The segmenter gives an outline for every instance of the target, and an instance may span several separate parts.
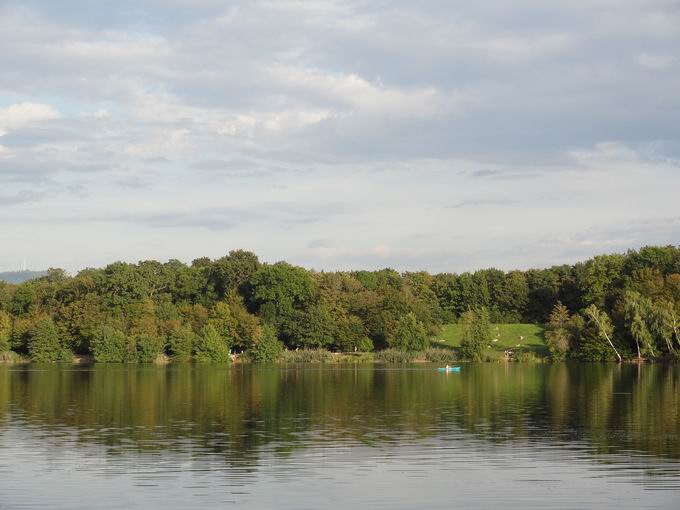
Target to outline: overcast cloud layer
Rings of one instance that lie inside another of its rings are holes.
[[[550,265],[647,244],[678,244],[680,229],[680,2],[673,0],[507,0],[502,2],[437,0],[309,1],[125,0],[104,3],[85,0],[3,0],[0,7],[0,269],[17,269],[25,256],[33,269],[59,265],[71,271],[119,260],[218,257],[235,248],[252,249],[268,262],[283,259],[316,269],[393,268],[456,272],[490,266],[508,269]]]

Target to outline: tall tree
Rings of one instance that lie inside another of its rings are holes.
[[[595,326],[598,336],[599,336],[606,341],[614,352],[619,362],[621,362],[622,358],[612,341],[611,336],[613,332],[613,328],[610,320],[606,313],[601,311],[594,303],[585,309],[584,313],[589,323]]]
[[[488,310],[484,307],[477,307],[469,310],[462,315],[461,322],[463,325],[463,337],[461,341],[460,351],[462,358],[474,361],[481,361],[483,357],[483,353],[484,347],[491,337],[489,315]]]
[[[573,336],[571,318],[567,307],[558,301],[551,312],[545,334],[549,350],[553,359],[560,360],[565,359],[573,341]]]

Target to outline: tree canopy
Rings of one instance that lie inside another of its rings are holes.
[[[178,360],[225,361],[232,352],[252,353],[252,359],[269,359],[282,348],[321,348],[339,351],[371,350],[392,347],[406,351],[423,350],[444,323],[462,321],[469,326],[465,345],[470,358],[479,359],[479,346],[490,339],[483,329],[490,323],[509,322],[547,323],[546,339],[553,357],[588,359],[649,358],[674,357],[680,350],[680,248],[670,246],[641,248],[623,254],[601,255],[580,263],[541,269],[503,271],[491,268],[462,274],[415,272],[400,273],[392,269],[345,272],[315,272],[283,262],[261,263],[255,254],[239,249],[215,260],[200,258],[188,265],[180,261],[115,262],[101,269],[86,269],[72,276],[53,268],[42,277],[19,284],[0,283],[0,352],[10,349],[41,361],[65,360],[71,353],[92,355],[98,361],[120,362],[147,361],[165,355]]]

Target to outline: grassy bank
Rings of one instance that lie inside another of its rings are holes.
[[[531,324],[491,324],[492,339],[488,345],[486,354],[493,359],[503,358],[505,352],[510,350],[519,355],[523,353],[531,353],[537,357],[546,358],[549,354],[544,338],[544,329],[541,325]],[[447,324],[442,328],[442,332],[433,339],[433,345],[439,345],[453,347],[459,347],[463,336],[463,326],[459,324]]]

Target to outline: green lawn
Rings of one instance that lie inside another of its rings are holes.
[[[502,357],[505,350],[512,349],[516,351],[530,351],[541,357],[548,356],[548,351],[543,334],[544,330],[543,326],[534,324],[491,324],[491,339],[488,344],[489,354],[493,357]],[[434,338],[434,342],[456,347],[460,345],[463,329],[461,324],[448,324],[443,326],[441,333]],[[493,341],[494,337],[497,341]]]

